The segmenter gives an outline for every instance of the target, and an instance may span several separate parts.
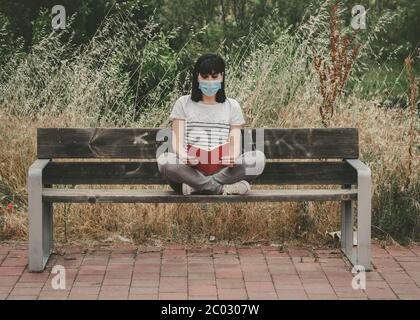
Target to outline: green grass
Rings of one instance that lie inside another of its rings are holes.
[[[372,216],[373,234],[381,238],[387,238],[391,237],[403,244],[408,244],[415,241],[420,241],[420,204],[419,200],[420,190],[420,183],[418,180],[413,182],[407,189],[404,189],[399,182],[400,180],[396,173],[392,173],[387,182],[378,186],[378,191],[373,198],[373,214]]]
[[[353,83],[356,93],[360,98],[368,100],[377,99],[384,101],[389,100],[389,103],[406,105],[406,95],[409,90],[409,85],[407,81],[406,72],[403,61],[397,62],[392,62],[378,63],[372,62],[372,66],[362,76],[359,85],[355,85],[354,80]],[[420,76],[420,61],[414,64],[413,70],[416,77]]]
[[[57,40],[55,34],[48,35],[27,55],[20,57],[16,55],[0,72],[0,155],[0,202],[3,206],[12,201],[18,205],[13,212],[0,209],[0,238],[27,239],[26,175],[28,167],[35,157],[35,127],[163,127],[169,125],[168,116],[173,103],[190,85],[181,75],[188,70],[177,70],[180,59],[194,59],[202,49],[195,50],[194,43],[179,52],[169,51],[166,33],[150,39],[147,31],[154,28],[137,29],[132,20],[113,17],[86,47],[76,49]],[[218,240],[253,241],[287,241],[297,234],[299,239],[313,239],[316,244],[325,239],[326,232],[339,229],[339,207],[337,203],[323,203],[313,207],[314,218],[298,215],[301,210],[295,203],[263,204],[216,206],[210,214],[203,214],[201,206],[147,205],[110,205],[92,206],[72,205],[69,209],[58,204],[55,210],[56,238],[60,241],[104,239],[115,233],[139,241],[155,238],[161,240],[189,239],[198,234],[204,239],[213,234]],[[246,40],[224,55],[228,68],[227,95],[239,101],[247,121],[246,127],[322,127],[319,110],[322,99],[319,93],[319,79],[312,64],[312,49],[315,45],[318,51],[328,57],[328,52],[323,52],[329,41],[329,17],[327,5],[310,21],[302,24],[295,33],[277,29],[274,43],[265,44],[265,34],[273,35],[270,25],[249,35]],[[419,238],[419,186],[418,177],[407,191],[403,189],[407,156],[409,118],[406,112],[375,107],[378,102],[395,99],[406,100],[407,84],[403,64],[381,65],[373,62],[364,64],[369,67],[349,85],[346,98],[337,101],[337,111],[331,122],[332,127],[359,127],[360,158],[371,167],[374,180],[373,224],[375,235],[392,237],[405,243]],[[413,172],[419,172],[419,157],[413,153]],[[127,61],[136,68],[137,72],[128,72]],[[420,66],[414,61],[415,73],[420,74]]]

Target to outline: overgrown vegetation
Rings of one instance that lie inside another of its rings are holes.
[[[315,52],[313,57],[316,70],[319,76],[320,82],[320,93],[323,99],[319,108],[322,124],[327,128],[330,119],[334,114],[336,99],[340,97],[346,84],[354,63],[358,55],[361,45],[357,43],[353,44],[357,31],[353,31],[351,35],[341,35],[341,29],[337,17],[337,7],[332,4],[330,15],[330,41],[329,45],[330,61],[322,58]]]
[[[0,14],[0,35],[12,34],[14,39],[4,36],[0,40],[1,55],[0,86],[0,239],[26,239],[27,233],[26,173],[35,158],[35,127],[74,127],[95,126],[164,127],[169,125],[167,118],[173,103],[180,95],[188,93],[190,83],[189,72],[196,58],[205,51],[217,51],[225,57],[227,64],[227,94],[240,102],[249,127],[321,127],[327,125],[318,111],[326,99],[319,93],[322,86],[316,66],[317,61],[332,61],[329,74],[337,68],[337,58],[330,49],[343,50],[336,39],[343,39],[352,30],[334,28],[330,15],[331,5],[337,4],[336,23],[344,26],[348,25],[348,8],[353,2],[314,1],[302,8],[296,2],[284,11],[296,13],[297,17],[282,18],[284,1],[278,1],[274,12],[267,14],[269,3],[259,1],[253,17],[249,7],[234,7],[232,1],[223,1],[216,6],[213,1],[204,17],[198,1],[187,1],[182,9],[174,2],[161,1],[162,6],[154,12],[151,5],[142,7],[138,1],[108,2],[97,1],[95,8],[107,18],[96,20],[95,27],[85,34],[81,20],[90,16],[87,9],[69,19],[70,26],[62,32],[51,32],[48,11],[42,11],[35,17],[34,29],[30,40],[24,30],[12,33],[5,32],[20,24]],[[328,127],[358,127],[360,131],[361,157],[372,169],[374,190],[373,213],[374,236],[396,239],[405,243],[419,240],[419,188],[418,98],[415,94],[420,67],[419,50],[414,47],[400,48],[398,42],[380,46],[386,31],[402,19],[401,13],[391,13],[385,10],[385,1],[381,1],[383,6],[368,21],[368,28],[357,35],[360,47],[351,64],[352,71],[334,79],[327,77],[325,82],[341,91],[340,99],[332,99],[334,112],[328,114]],[[56,237],[58,241],[103,241],[117,234],[138,243],[148,241],[206,241],[211,234],[218,241],[254,242],[303,240],[318,243],[327,243],[326,232],[339,229],[339,203],[310,203],[310,217],[302,218],[300,205],[292,203],[191,206],[171,204],[113,205],[55,205]],[[411,58],[407,82],[401,53],[407,53]],[[408,108],[394,107],[393,98],[403,101]],[[188,16],[190,20],[191,30],[180,20]],[[384,51],[391,52],[389,60],[384,59]],[[92,2],[86,0],[85,5],[92,10]],[[195,13],[202,18],[190,18]],[[200,24],[204,18],[207,26]]]

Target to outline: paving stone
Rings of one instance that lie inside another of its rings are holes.
[[[322,299],[359,300],[371,299],[386,300],[391,299],[420,300],[420,246],[405,247],[393,246],[383,248],[374,243],[372,247],[372,263],[375,270],[365,273],[367,287],[362,290],[353,290],[352,285],[353,275],[350,266],[337,249],[317,249],[313,251],[295,246],[290,248],[287,252],[281,252],[275,246],[242,247],[215,245],[206,246],[170,245],[163,248],[157,247],[122,245],[115,248],[94,248],[84,249],[78,246],[63,246],[56,251],[62,255],[52,255],[44,272],[32,273],[27,270],[27,252],[26,245],[0,245],[0,300],[8,299],[13,300],[59,300],[63,299],[76,300],[115,300],[119,299],[140,300],[173,299],[177,300],[230,299],[244,300],[249,299],[302,299]],[[66,290],[56,290],[52,289],[52,281],[56,275],[50,272],[55,264],[60,264],[66,267]]]

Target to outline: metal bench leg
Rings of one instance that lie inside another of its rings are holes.
[[[371,270],[371,176],[370,172],[365,171],[359,172],[358,179],[358,200],[357,227],[357,264],[364,266],[365,270]]]
[[[49,256],[53,250],[53,203],[49,202],[48,203],[44,202],[43,205],[43,224],[44,222],[43,235],[44,239],[43,240],[43,252],[47,254],[49,258]]]
[[[29,222],[29,271],[38,272],[43,271],[50,255],[53,245],[53,207],[52,203],[47,203],[42,201],[42,190],[43,186],[42,181],[42,170],[48,162],[50,160],[38,160],[29,168],[28,177],[28,200]]]
[[[351,258],[352,254],[353,242],[353,200],[342,200],[341,203],[341,249],[347,257]],[[350,189],[351,185],[343,185],[343,188]]]
[[[364,267],[366,271],[372,270],[371,265],[371,201],[372,187],[371,176],[371,172],[370,168],[358,159],[345,159],[357,172],[357,186],[358,190],[357,201],[357,248],[355,253],[351,255],[347,254],[353,265],[360,265]]]

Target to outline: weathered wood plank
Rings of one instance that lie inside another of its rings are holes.
[[[156,159],[156,152],[159,147],[163,148],[167,145],[170,149],[171,130],[167,128],[38,128],[37,144],[38,148],[38,158],[101,158],[126,159],[130,158],[141,159]],[[243,143],[248,146],[252,145],[260,150],[264,147],[264,153],[268,159],[312,159],[327,158],[348,159],[358,158],[359,153],[357,128],[294,128],[290,129],[270,128],[246,128],[242,130]]]
[[[317,185],[340,184],[340,181],[345,181],[349,184],[357,184],[357,173],[343,161],[329,161],[327,162],[267,162],[263,173],[254,180],[253,184],[286,185],[294,184],[299,185]]]
[[[158,129],[146,128],[127,128],[125,129],[113,128],[38,128],[37,133],[38,158],[132,158],[151,159],[155,158],[157,146],[162,143],[156,140]],[[168,135],[170,130],[166,129]]]
[[[70,184],[74,185],[83,184],[164,184],[166,183],[159,173],[156,162],[96,162],[50,162],[43,172],[43,182],[51,184]],[[266,184],[281,185],[294,184],[298,185],[303,184],[357,184],[357,172],[348,164],[343,161],[330,161],[328,162],[267,162],[264,172],[257,179],[253,181],[253,184]]]
[[[290,201],[329,201],[357,199],[357,189],[348,189],[322,190],[318,189],[312,190],[253,190],[250,194],[244,195],[190,195],[186,196],[177,194],[173,191],[159,190],[112,190],[108,189],[104,190],[84,189],[61,189],[43,188],[43,201],[49,202],[78,203],[192,203],[203,202],[207,203],[220,202],[258,202],[265,201],[269,202]]]
[[[358,128],[297,128],[287,129],[273,128],[271,129],[264,129],[264,153],[268,159],[298,159],[343,158],[358,158],[359,153],[358,138]],[[258,133],[261,128],[252,129],[252,142],[257,141]]]

